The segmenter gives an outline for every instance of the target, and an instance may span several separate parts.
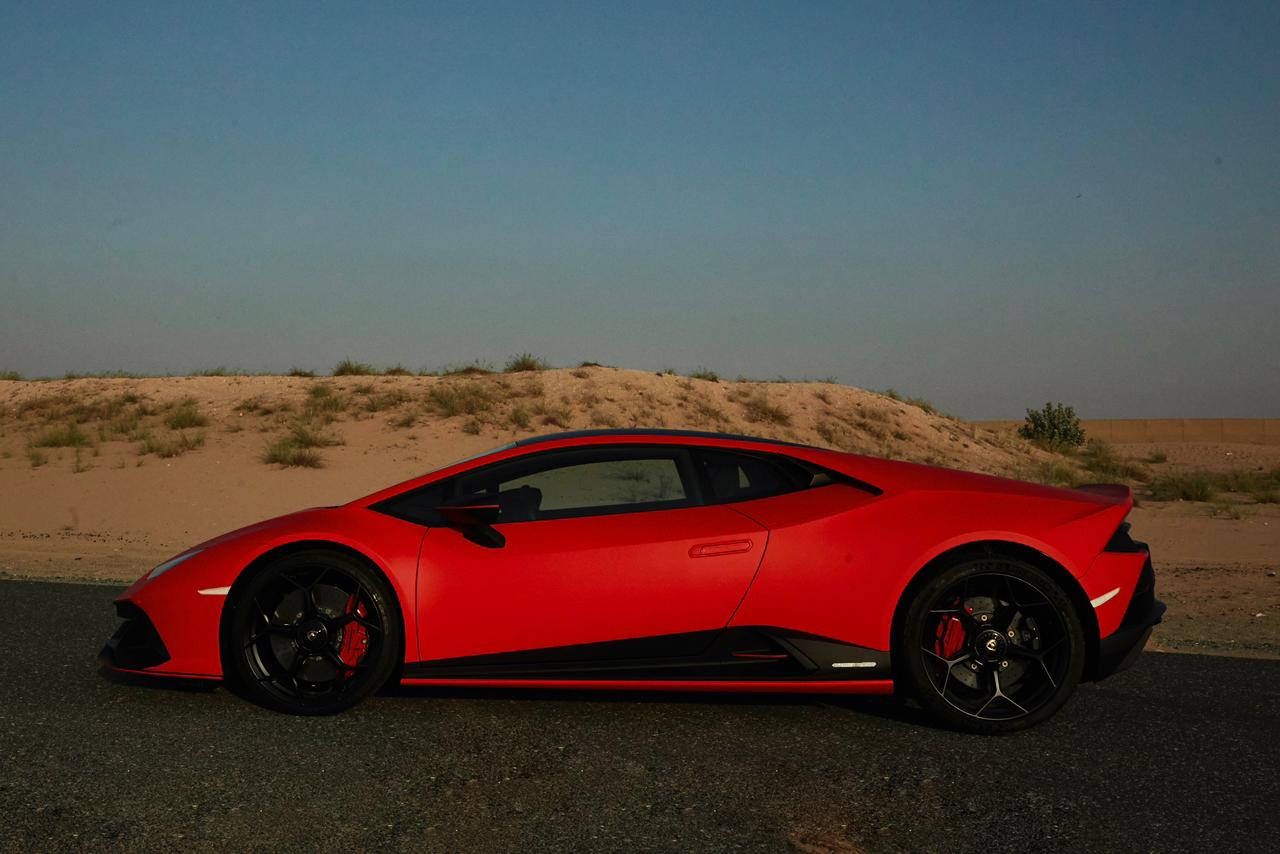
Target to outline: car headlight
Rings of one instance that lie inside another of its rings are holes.
[[[153,580],[165,572],[180,564],[199,553],[203,549],[196,549],[184,553],[160,564],[154,567],[147,575],[148,580]]]

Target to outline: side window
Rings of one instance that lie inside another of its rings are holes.
[[[480,495],[491,496],[501,508],[499,522],[516,522],[676,508],[696,504],[698,497],[690,458],[686,452],[674,449],[612,449],[554,452],[462,475],[455,480],[454,500]]]
[[[703,450],[697,454],[715,501],[722,503],[742,501],[778,495],[819,485],[814,474],[797,463],[775,456],[707,450]]]

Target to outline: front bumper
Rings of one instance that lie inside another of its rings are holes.
[[[145,612],[133,602],[122,601],[116,603],[117,615],[125,620],[105,645],[99,656],[100,663],[115,670],[130,671],[140,671],[156,667],[170,660],[170,654],[154,625]]]
[[[1167,607],[1163,602],[1155,598],[1154,587],[1154,569],[1148,555],[1141,571],[1134,593],[1117,629],[1099,642],[1098,654],[1093,678],[1102,679],[1130,667],[1142,652],[1155,626],[1161,622]]]

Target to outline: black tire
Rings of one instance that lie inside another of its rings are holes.
[[[945,726],[961,731],[997,735],[1025,729],[1051,717],[1066,703],[1081,678],[1086,658],[1085,636],[1075,604],[1051,575],[1030,563],[997,554],[968,557],[939,572],[915,592],[903,621],[895,659],[908,691]]]
[[[402,617],[395,598],[385,578],[362,561],[334,551],[311,550],[289,554],[264,567],[232,591],[222,637],[224,671],[235,692],[264,707],[298,715],[328,715],[348,709],[381,687],[394,673],[403,645]]]

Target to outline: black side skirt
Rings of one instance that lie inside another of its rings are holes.
[[[423,679],[498,679],[786,681],[855,681],[891,679],[890,653],[777,627],[736,627],[731,628],[447,659],[423,661],[405,664],[403,677]]]

